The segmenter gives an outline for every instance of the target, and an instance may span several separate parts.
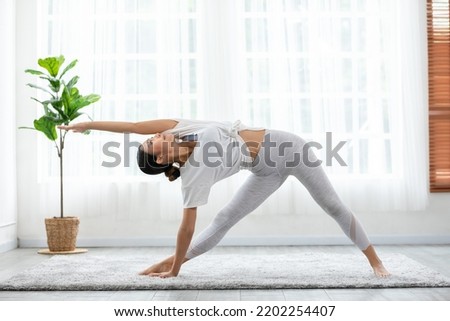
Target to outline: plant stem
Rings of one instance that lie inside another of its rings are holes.
[[[59,133],[60,143],[59,155],[60,165],[60,217],[62,218],[64,217],[63,194],[63,156],[64,140],[62,136],[62,132],[61,129]]]

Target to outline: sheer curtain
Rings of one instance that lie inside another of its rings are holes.
[[[288,0],[284,1],[240,1],[240,34],[245,35],[244,46],[235,50],[241,49],[241,78],[245,82],[238,85],[244,89],[239,110],[234,115],[245,115],[251,124],[290,130],[310,140],[320,142],[324,148],[319,151],[325,168],[337,189],[351,207],[358,210],[393,210],[418,210],[427,204],[426,168],[427,164],[426,89],[426,6],[424,1],[324,1]],[[327,153],[341,141],[347,142],[339,153],[348,166],[343,166],[334,160],[331,166],[325,162]],[[299,205],[282,211],[289,213],[309,202],[310,198],[297,187],[293,187]],[[332,141],[326,142],[326,132],[331,132]],[[286,202],[279,201],[278,205],[285,206]]]
[[[95,92],[102,96],[101,101],[87,111],[95,120],[117,120],[136,121],[155,118],[177,117],[218,120],[240,119],[247,124],[291,131],[323,145],[318,153],[338,192],[354,210],[413,210],[424,208],[427,202],[426,167],[426,37],[424,1],[309,0],[82,0],[78,1],[40,0],[38,36],[41,44],[40,56],[65,54],[68,61],[77,57],[81,93]],[[70,135],[66,148],[66,191],[72,195],[67,201],[67,207],[88,217],[113,216],[117,222],[134,222],[149,216],[163,220],[177,219],[181,212],[179,182],[169,183],[162,177],[149,177],[138,173],[134,159],[137,143],[145,137],[93,133],[89,136]],[[290,180],[257,212],[261,215],[289,215],[295,212],[321,212],[298,182]],[[40,208],[57,209],[57,203],[51,192],[57,183],[57,167],[50,166],[57,161],[50,144],[43,139],[39,141]],[[211,195],[210,216],[228,200],[247,173],[243,172],[218,185]],[[346,141],[339,154],[347,166],[343,166],[334,159],[331,165],[325,163],[327,153],[341,141]],[[332,141],[326,139],[326,132],[331,132]],[[118,166],[110,165],[115,160],[121,160]]]

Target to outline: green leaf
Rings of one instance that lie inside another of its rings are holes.
[[[45,101],[43,102],[33,97],[30,97],[30,99],[31,99],[43,105],[43,106],[47,106],[48,105],[48,101]]]
[[[45,74],[41,76],[38,78],[44,79],[49,81],[55,78],[49,76]]]
[[[66,121],[60,118],[58,114],[54,113],[52,113],[44,116],[46,120],[51,122],[54,123],[55,127],[57,125],[60,125],[66,123]]]
[[[90,104],[97,102],[99,99],[100,101],[101,96],[96,94],[90,94],[86,96],[83,96],[84,100],[86,101]]]
[[[39,103],[43,105],[45,114],[44,116],[48,117],[51,120],[57,124],[61,124],[67,121],[69,121],[69,117],[66,115],[62,109],[63,104],[61,100],[59,99],[55,99],[43,101],[44,102],[37,100],[38,99],[32,97],[31,99],[32,99]],[[53,109],[58,113],[56,113],[50,108],[49,107],[50,104]]]
[[[70,121],[69,120],[69,116],[64,112],[63,107],[63,101],[60,99],[54,99],[50,101],[49,101],[52,106],[58,113],[62,122]]]
[[[36,130],[40,131],[45,134],[48,139],[53,141],[57,139],[56,125],[55,122],[50,119],[46,116],[42,116],[39,120],[34,120],[34,126]]]
[[[36,130],[35,128],[25,126],[21,126],[17,128],[21,129],[25,129]]]
[[[49,83],[50,83],[49,86],[52,91],[56,93],[57,93],[61,90],[60,89],[61,84],[59,79],[55,79],[55,78],[53,79],[48,79]]]
[[[84,113],[75,112],[71,114],[70,117],[70,121],[72,121],[82,115]]]
[[[66,87],[70,88],[69,89],[69,90],[73,88],[77,82],[78,82],[79,78],[78,76],[74,76],[67,84]]]
[[[89,94],[91,95],[84,96],[80,96],[74,100],[73,101],[70,107],[70,110],[68,114],[71,120],[73,120],[79,116],[81,114],[76,114],[79,110],[93,103],[97,102],[100,98],[100,96],[95,94]]]
[[[47,114],[49,111],[48,104],[51,102],[49,101],[43,101],[45,102],[40,101],[37,99],[33,97],[31,97],[31,99],[43,105],[44,111]]]
[[[73,61],[64,69],[59,78],[59,79],[63,79],[62,78],[66,72],[73,68],[76,64],[78,61],[79,60],[75,60]]]
[[[54,98],[55,98],[55,97],[52,92],[51,92],[45,88],[32,84],[31,85],[30,83],[26,85],[29,86],[29,87],[41,90],[49,94]]]
[[[69,93],[70,91],[70,95],[72,99],[73,100],[78,98],[81,97],[81,96],[79,92],[78,88],[74,87],[71,87]]]
[[[39,65],[47,70],[52,77],[56,77],[58,75],[60,67],[61,67],[65,60],[64,56],[60,55],[59,57],[50,57],[43,59],[39,59],[38,62]]]
[[[64,111],[66,114],[70,114],[70,108],[73,98],[71,95],[71,90],[66,86],[65,86],[62,93],[61,98],[64,107]]]
[[[51,100],[45,101],[51,104],[53,108],[57,109],[58,108],[62,108],[63,106],[63,101],[62,103],[61,99],[53,99]]]
[[[25,70],[26,73],[29,73],[35,75],[44,75],[46,74],[40,71],[29,69]]]
[[[42,76],[39,77],[39,78],[47,80],[49,83],[49,87],[54,93],[58,93],[60,89],[61,83],[61,81],[57,78],[50,77],[46,75]]]

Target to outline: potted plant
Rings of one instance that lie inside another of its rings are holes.
[[[44,80],[48,83],[48,87],[42,87],[32,84],[26,84],[30,87],[43,91],[48,98],[42,101],[32,97],[32,99],[40,104],[43,112],[42,116],[34,121],[34,127],[20,127],[36,130],[42,132],[50,141],[54,142],[59,160],[60,186],[60,213],[59,217],[47,218],[45,220],[49,253],[68,253],[76,251],[76,242],[78,231],[79,221],[79,217],[70,217],[64,216],[63,156],[67,131],[57,130],[58,125],[67,125],[74,120],[83,114],[79,111],[85,107],[100,100],[100,96],[95,94],[91,94],[84,96],[80,94],[76,86],[79,76],[74,76],[67,82],[64,77],[68,71],[75,67],[77,60],[73,61],[69,64],[61,71],[65,59],[63,55],[56,57],[49,57],[37,60],[39,65],[44,71],[28,69],[24,72],[35,75]]]

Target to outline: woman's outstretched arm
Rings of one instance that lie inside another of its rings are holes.
[[[183,219],[178,232],[177,239],[176,250],[174,255],[152,266],[140,273],[142,275],[156,276],[163,278],[176,277],[179,273],[182,264],[188,261],[185,257],[194,233],[196,220],[197,208],[185,208],[183,214]]]
[[[160,120],[153,120],[138,122],[105,121],[100,121],[84,122],[72,124],[59,126],[58,128],[65,130],[72,130],[75,132],[83,132],[88,130],[92,130],[107,131],[119,133],[132,133],[146,135],[160,133],[172,128],[176,126],[178,122],[174,120],[168,119],[162,119]]]

